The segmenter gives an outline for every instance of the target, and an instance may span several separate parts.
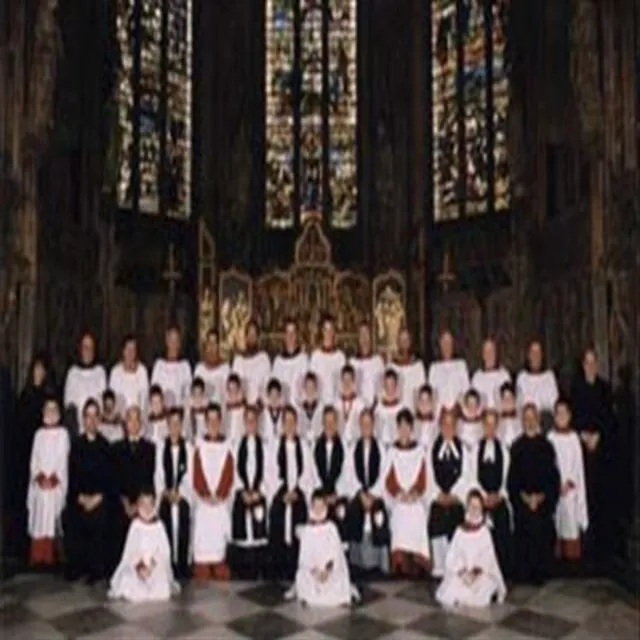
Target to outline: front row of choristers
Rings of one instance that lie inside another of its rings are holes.
[[[61,424],[58,402],[48,399],[32,448],[28,504],[32,564],[49,565],[56,563],[56,544],[63,532],[68,578],[95,581],[111,574],[110,596],[136,601],[169,598],[190,575],[199,580],[227,580],[233,574],[247,579],[269,577],[294,581],[288,595],[312,605],[348,604],[359,597],[350,582],[349,567],[365,572],[372,570],[410,576],[432,575],[443,580],[436,597],[445,605],[486,606],[505,597],[504,575],[536,584],[550,577],[554,555],[571,564],[580,558],[580,541],[588,526],[583,457],[579,436],[572,429],[569,403],[560,399],[555,406],[555,429],[543,436],[537,409],[531,404],[523,408],[523,430],[508,446],[500,433],[500,415],[493,408],[477,414],[477,396],[467,394],[461,424],[454,410],[443,410],[436,425],[427,388],[419,401],[417,419],[409,409],[396,409],[394,377],[387,377],[383,410],[394,408],[394,438],[387,412],[382,433],[376,433],[376,410],[359,407],[356,421],[351,419],[355,407],[323,405],[316,439],[306,437],[318,404],[298,409],[288,405],[278,409],[280,389],[275,385],[268,390],[272,398],[263,409],[250,405],[232,406],[240,415],[225,426],[223,409],[215,403],[199,407],[194,427],[200,436],[191,443],[185,436],[183,409],[163,411],[165,425],[144,435],[140,409],[134,406],[126,411],[125,436],[110,444],[104,436],[105,418],[95,400],[87,400],[82,413],[83,433],[70,444],[68,432]],[[426,450],[417,425],[432,430]],[[347,424],[356,431],[348,441],[343,435]]]

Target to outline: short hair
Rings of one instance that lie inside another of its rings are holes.
[[[482,418],[484,422],[488,417],[493,417],[497,423],[499,420],[499,412],[494,408],[485,408],[482,413]]]
[[[136,336],[132,333],[128,333],[122,338],[121,343],[121,349],[125,349],[124,348],[127,344],[131,342],[135,342],[137,345],[137,340]]]
[[[218,403],[212,402],[207,405],[205,412],[205,417],[209,417],[209,414],[213,413],[217,414],[218,418],[222,419],[222,411],[221,407]]]
[[[455,422],[458,417],[458,409],[454,408],[443,407],[440,412],[439,419],[438,421],[441,426],[445,421],[445,419],[451,417]]]
[[[192,382],[191,387],[192,390],[199,389],[203,391],[205,390],[205,384],[204,380],[200,377],[195,377]]]
[[[260,411],[258,407],[254,404],[247,404],[244,409],[244,413],[245,417],[250,414],[257,418],[259,417]]]
[[[212,337],[215,337],[217,341],[218,339],[219,341],[219,334],[217,330],[212,328],[206,332],[205,337],[205,341]]]
[[[267,386],[267,393],[269,394],[273,391],[275,391],[279,393],[282,393],[282,385],[280,381],[276,378],[271,378],[268,383]]]
[[[375,418],[373,410],[369,407],[365,407],[360,413],[359,416],[359,420],[361,420],[366,416],[367,416],[373,421],[375,421]]]
[[[108,388],[102,394],[102,400],[103,404],[107,402],[107,401],[111,401],[115,402],[116,401],[116,397],[115,393],[112,389]]]
[[[293,325],[292,326],[297,329],[298,328],[298,324],[296,319],[291,316],[287,316],[284,321],[284,325],[285,329],[289,326]]]
[[[166,329],[165,334],[167,334],[171,332],[176,332],[181,335],[181,331],[179,325],[175,323],[172,323],[168,325]]]
[[[169,420],[172,418],[177,417],[181,420],[183,419],[184,413],[183,408],[178,406],[173,406],[168,410],[167,415],[167,419]]]
[[[245,334],[248,333],[251,328],[255,329],[256,332],[259,336],[260,332],[260,328],[258,323],[256,319],[252,318],[247,323],[245,327]]]
[[[396,383],[398,380],[398,376],[397,372],[393,369],[391,368],[387,368],[384,373],[384,379],[393,379]]]
[[[236,373],[231,373],[228,377],[226,383],[227,386],[234,384],[241,386],[241,381],[240,376]]]
[[[47,404],[55,403],[59,410],[60,408],[60,403],[58,399],[55,395],[51,394],[47,394],[45,398],[43,403],[43,407]]]
[[[141,408],[137,405],[129,405],[125,412],[125,420],[128,420],[129,416],[135,415],[139,422],[143,421],[142,420],[142,413]]]
[[[396,422],[398,426],[402,423],[407,423],[412,428],[414,424],[414,418],[412,412],[406,408],[399,411],[396,417]]]
[[[506,393],[510,393],[515,396],[516,395],[516,391],[515,387],[513,383],[509,381],[505,382],[500,386],[499,391],[500,397],[503,397]]]
[[[532,402],[529,402],[525,403],[522,409],[522,415],[530,411],[534,413],[537,418],[539,417],[539,412],[538,408],[536,404]]]
[[[562,396],[558,398],[554,404],[554,412],[558,410],[559,407],[563,406],[570,412],[572,411],[571,406],[569,399],[563,396]]]
[[[287,415],[292,415],[297,425],[298,418],[298,414],[296,410],[291,404],[288,404],[284,407],[283,412],[283,418]]]
[[[350,364],[346,364],[342,367],[341,372],[341,377],[346,375],[350,375],[351,377],[355,378],[356,376],[355,368]]]
[[[99,415],[100,411],[100,407],[97,401],[93,398],[90,398],[85,401],[82,411],[82,415],[85,416],[89,409],[93,407]]]
[[[475,401],[480,403],[481,399],[479,392],[476,389],[472,388],[466,391],[464,395],[464,401],[465,401],[473,399],[477,400]]]
[[[316,489],[312,492],[311,499],[312,502],[316,500],[322,500],[324,503],[326,499],[325,493],[323,489]]]
[[[333,405],[326,405],[323,410],[322,415],[323,421],[326,416],[331,415],[335,418],[337,419],[338,413],[337,415],[337,411]]]
[[[149,398],[151,398],[155,396],[160,396],[164,399],[164,393],[160,385],[156,384],[154,384],[150,387],[149,394]]]
[[[485,506],[484,501],[484,499],[482,493],[476,488],[470,490],[467,494],[466,501],[467,505],[472,499],[479,499],[482,505],[484,511]]]
[[[425,394],[426,394],[431,398],[433,398],[433,390],[430,384],[424,384],[419,388],[418,392],[418,396]]]
[[[315,373],[311,371],[309,371],[305,374],[304,379],[304,383],[311,381],[312,382],[317,386],[318,382],[318,379]]]
[[[326,323],[330,323],[331,325],[335,325],[335,321],[332,315],[328,313],[324,313],[326,314],[323,314],[320,320],[320,327],[323,327]]]
[[[154,486],[145,484],[140,489],[136,498],[136,502],[142,498],[147,497],[152,498],[155,502],[156,496]]]

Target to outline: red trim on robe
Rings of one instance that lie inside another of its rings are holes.
[[[50,475],[48,479],[52,486],[52,488],[56,488],[60,485],[60,481],[57,475],[58,474],[53,473],[55,474]]]
[[[558,559],[564,559],[570,561],[579,561],[582,555],[581,542],[580,537],[572,540],[564,539],[558,539],[556,542],[556,548],[555,552]]]
[[[394,466],[392,466],[388,473],[385,481],[385,485],[388,493],[394,498],[401,492],[401,488],[398,482]]]
[[[196,449],[194,457],[193,484],[196,492],[200,498],[207,499],[212,497],[203,469],[199,449]]]
[[[234,477],[234,466],[231,454],[227,453],[227,454],[223,469],[215,494],[218,499],[223,500],[227,499],[229,496],[233,485]]]
[[[56,561],[56,555],[55,542],[54,538],[37,538],[31,540],[29,561],[31,565],[53,565]]]

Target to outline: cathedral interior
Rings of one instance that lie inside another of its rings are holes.
[[[419,354],[431,359],[441,330],[449,327],[471,368],[477,366],[484,336],[495,336],[507,368],[520,369],[528,341],[537,336],[562,385],[569,383],[585,345],[594,344],[616,397],[628,495],[614,497],[630,505],[612,572],[620,583],[636,585],[640,566],[640,512],[637,498],[640,389],[640,12],[637,0],[111,0],[17,0],[0,4],[0,362],[9,386],[19,391],[35,350],[47,349],[59,378],[73,359],[79,335],[88,328],[98,337],[101,360],[115,362],[123,336],[135,332],[145,362],[157,357],[168,323],[178,323],[192,359],[207,329],[217,328],[226,352],[241,348],[245,322],[255,316],[269,352],[280,350],[287,316],[297,316],[306,346],[312,346],[322,313],[334,315],[339,341],[347,350],[355,346],[359,324],[370,322],[377,348],[390,355],[401,327],[409,327]]]

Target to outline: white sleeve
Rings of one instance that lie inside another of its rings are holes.
[[[473,470],[472,463],[470,459],[470,455],[465,451],[463,446],[462,461],[462,467],[460,476],[452,488],[450,493],[456,496],[461,503],[465,503],[469,489],[473,476],[472,477]]]
[[[314,486],[314,482],[316,474],[315,468],[315,464],[313,457],[309,448],[304,441],[301,440],[300,443],[302,448],[303,460],[303,472],[299,482],[299,487],[305,496],[307,503],[309,503]]]
[[[151,385],[158,384],[158,379],[160,371],[160,360],[156,360],[154,364],[152,369],[151,380]]]
[[[582,446],[578,435],[574,433],[575,439],[576,478],[575,482],[577,494],[578,510],[578,524],[583,532],[587,531],[589,524],[587,497],[584,467],[584,458]]]
[[[428,448],[425,457],[426,461],[427,483],[426,501],[428,509],[430,507],[431,503],[435,501],[440,492],[440,489],[436,482],[433,464],[433,442]]]
[[[508,501],[508,495],[507,482],[510,465],[510,455],[509,448],[505,445],[501,443],[502,452],[503,456],[503,475],[500,490],[500,494],[504,499],[504,500]]]
[[[100,365],[100,376],[98,382],[97,397],[98,402],[101,396],[107,388],[107,375],[105,367]]]
[[[146,413],[146,409],[148,402],[150,384],[149,381],[149,377],[147,368],[144,364],[140,364],[141,370],[142,372],[140,376],[141,384],[141,409],[144,415]]]
[[[64,442],[60,460],[58,462],[58,468],[59,478],[61,485],[62,493],[64,497],[63,505],[66,499],[69,481],[68,473],[70,449],[70,439],[67,430],[63,428],[64,438]]]
[[[41,432],[40,429],[36,433],[34,439],[31,451],[30,462],[30,478],[31,482],[34,482],[37,475],[41,472],[40,449]]]
[[[452,574],[456,575],[462,570],[466,569],[465,564],[465,556],[461,547],[460,528],[457,528],[452,539],[447,551],[445,562],[445,574]]]
[[[73,366],[67,373],[65,381],[63,399],[64,407],[67,408],[72,405],[76,406],[76,402],[75,393],[76,391],[75,386],[73,383]]]
[[[186,458],[187,470],[181,482],[179,490],[182,497],[186,500],[189,505],[192,505],[193,501],[193,446],[188,442],[185,443],[186,451]]]
[[[155,448],[155,459],[154,482],[157,503],[160,502],[164,488],[163,452],[164,446],[158,444]]]
[[[559,396],[559,392],[555,375],[552,370],[550,371],[548,388],[549,400],[549,405],[548,410],[553,411],[554,408]]]

